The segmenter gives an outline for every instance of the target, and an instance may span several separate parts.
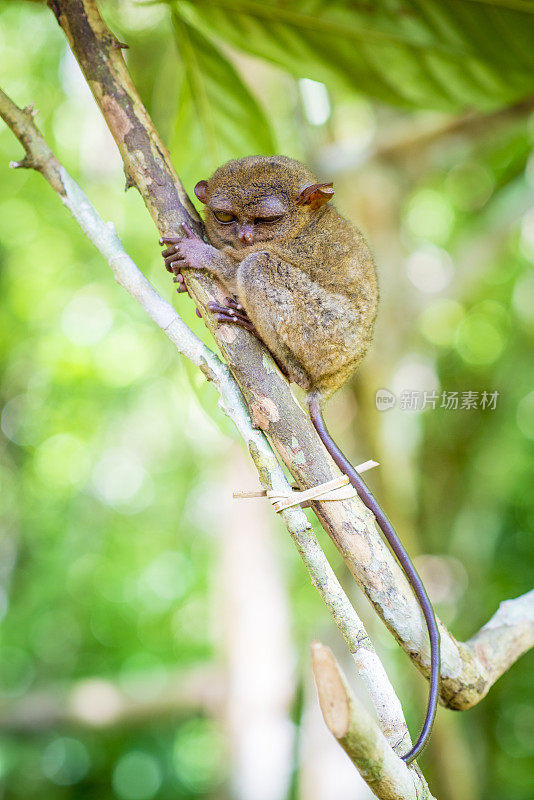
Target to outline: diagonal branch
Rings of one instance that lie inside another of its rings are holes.
[[[161,233],[175,232],[182,221],[194,218],[197,232],[201,230],[196,214],[173,169],[167,152],[135,90],[123,59],[120,45],[102,20],[95,0],[48,0],[62,27],[123,157],[128,183],[136,185]],[[300,407],[264,347],[246,331],[217,325],[206,309],[207,301],[223,299],[222,290],[207,274],[186,275],[187,287],[201,311],[243,393],[254,423],[267,433],[300,488],[308,488],[338,476],[339,472],[326,452],[307,416]],[[401,569],[380,536],[371,514],[358,498],[349,501],[313,503],[314,511],[339,550],[353,575],[383,620],[421,671],[427,676],[429,669],[428,641],[422,614]],[[476,704],[487,692],[496,678],[480,660],[472,642],[459,643],[444,626],[440,624],[442,649],[441,694],[444,704],[462,710]],[[532,644],[532,637],[522,627],[520,648],[515,643],[501,659],[509,665]],[[255,445],[252,441],[248,446],[253,458]]]

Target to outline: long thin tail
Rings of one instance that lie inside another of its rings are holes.
[[[440,666],[440,636],[433,609],[423,584],[417,572],[391,524],[365,483],[332,439],[326,427],[322,414],[320,400],[316,395],[310,395],[308,399],[310,418],[322,441],[335,462],[342,472],[347,475],[352,485],[365,505],[372,511],[381,530],[403,569],[412,587],[426,621],[430,642],[431,667],[429,696],[425,721],[418,739],[408,754],[401,757],[407,764],[411,763],[419,754],[427,743],[433,724],[437,707]]]

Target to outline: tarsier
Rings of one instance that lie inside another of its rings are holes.
[[[411,584],[428,626],[431,654],[430,691],[425,722],[419,738],[404,760],[409,764],[423,748],[429,736],[436,711],[440,661],[439,634],[433,610],[421,580],[391,524],[362,479],[330,437],[321,412],[322,403],[345,383],[363,359],[371,340],[379,298],[374,262],[362,234],[342,217],[328,202],[334,194],[333,183],[319,183],[306,166],[289,158],[252,156],[223,164],[209,180],[201,180],[195,187],[195,195],[205,206],[205,226],[211,244],[207,244],[184,225],[185,236],[161,238],[161,243],[169,245],[163,252],[166,267],[180,284],[178,291],[186,291],[181,269],[207,270],[219,279],[230,295],[223,306],[212,302],[207,308],[222,322],[240,325],[254,332],[265,344],[286,376],[306,391],[311,420],[329,453],[373,514]]]

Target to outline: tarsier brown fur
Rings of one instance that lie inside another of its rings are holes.
[[[413,587],[428,626],[431,651],[431,690],[424,727],[414,747],[403,758],[408,764],[418,755],[428,738],[436,711],[439,670],[439,634],[431,605],[417,573],[391,525],[368,488],[328,434],[321,412],[321,403],[344,384],[362,360],[371,342],[378,301],[378,287],[373,259],[361,233],[328,204],[334,193],[332,183],[320,183],[304,164],[282,156],[253,156],[225,163],[207,180],[200,181],[195,188],[195,194],[205,206],[205,225],[211,245],[204,242],[185,228],[186,236],[162,238],[169,246],[163,253],[166,265],[184,290],[181,268],[207,269],[221,281],[230,295],[225,306],[208,305],[221,322],[231,322],[250,329],[265,343],[288,378],[306,390],[311,419],[329,452],[373,513]]]

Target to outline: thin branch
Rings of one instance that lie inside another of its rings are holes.
[[[421,800],[432,797],[421,775],[417,770],[411,769],[393,752],[387,741],[373,720],[353,695],[343,674],[330,649],[317,642],[312,645],[312,664],[321,708],[326,725],[350,758],[376,796],[382,800]]]
[[[22,160],[9,162],[12,169],[21,168],[31,168],[41,172],[46,179],[60,196],[64,195],[60,174],[60,165],[33,121],[36,114],[32,104],[23,109],[19,108],[0,88],[0,114],[8,126],[23,145],[26,155]]]

